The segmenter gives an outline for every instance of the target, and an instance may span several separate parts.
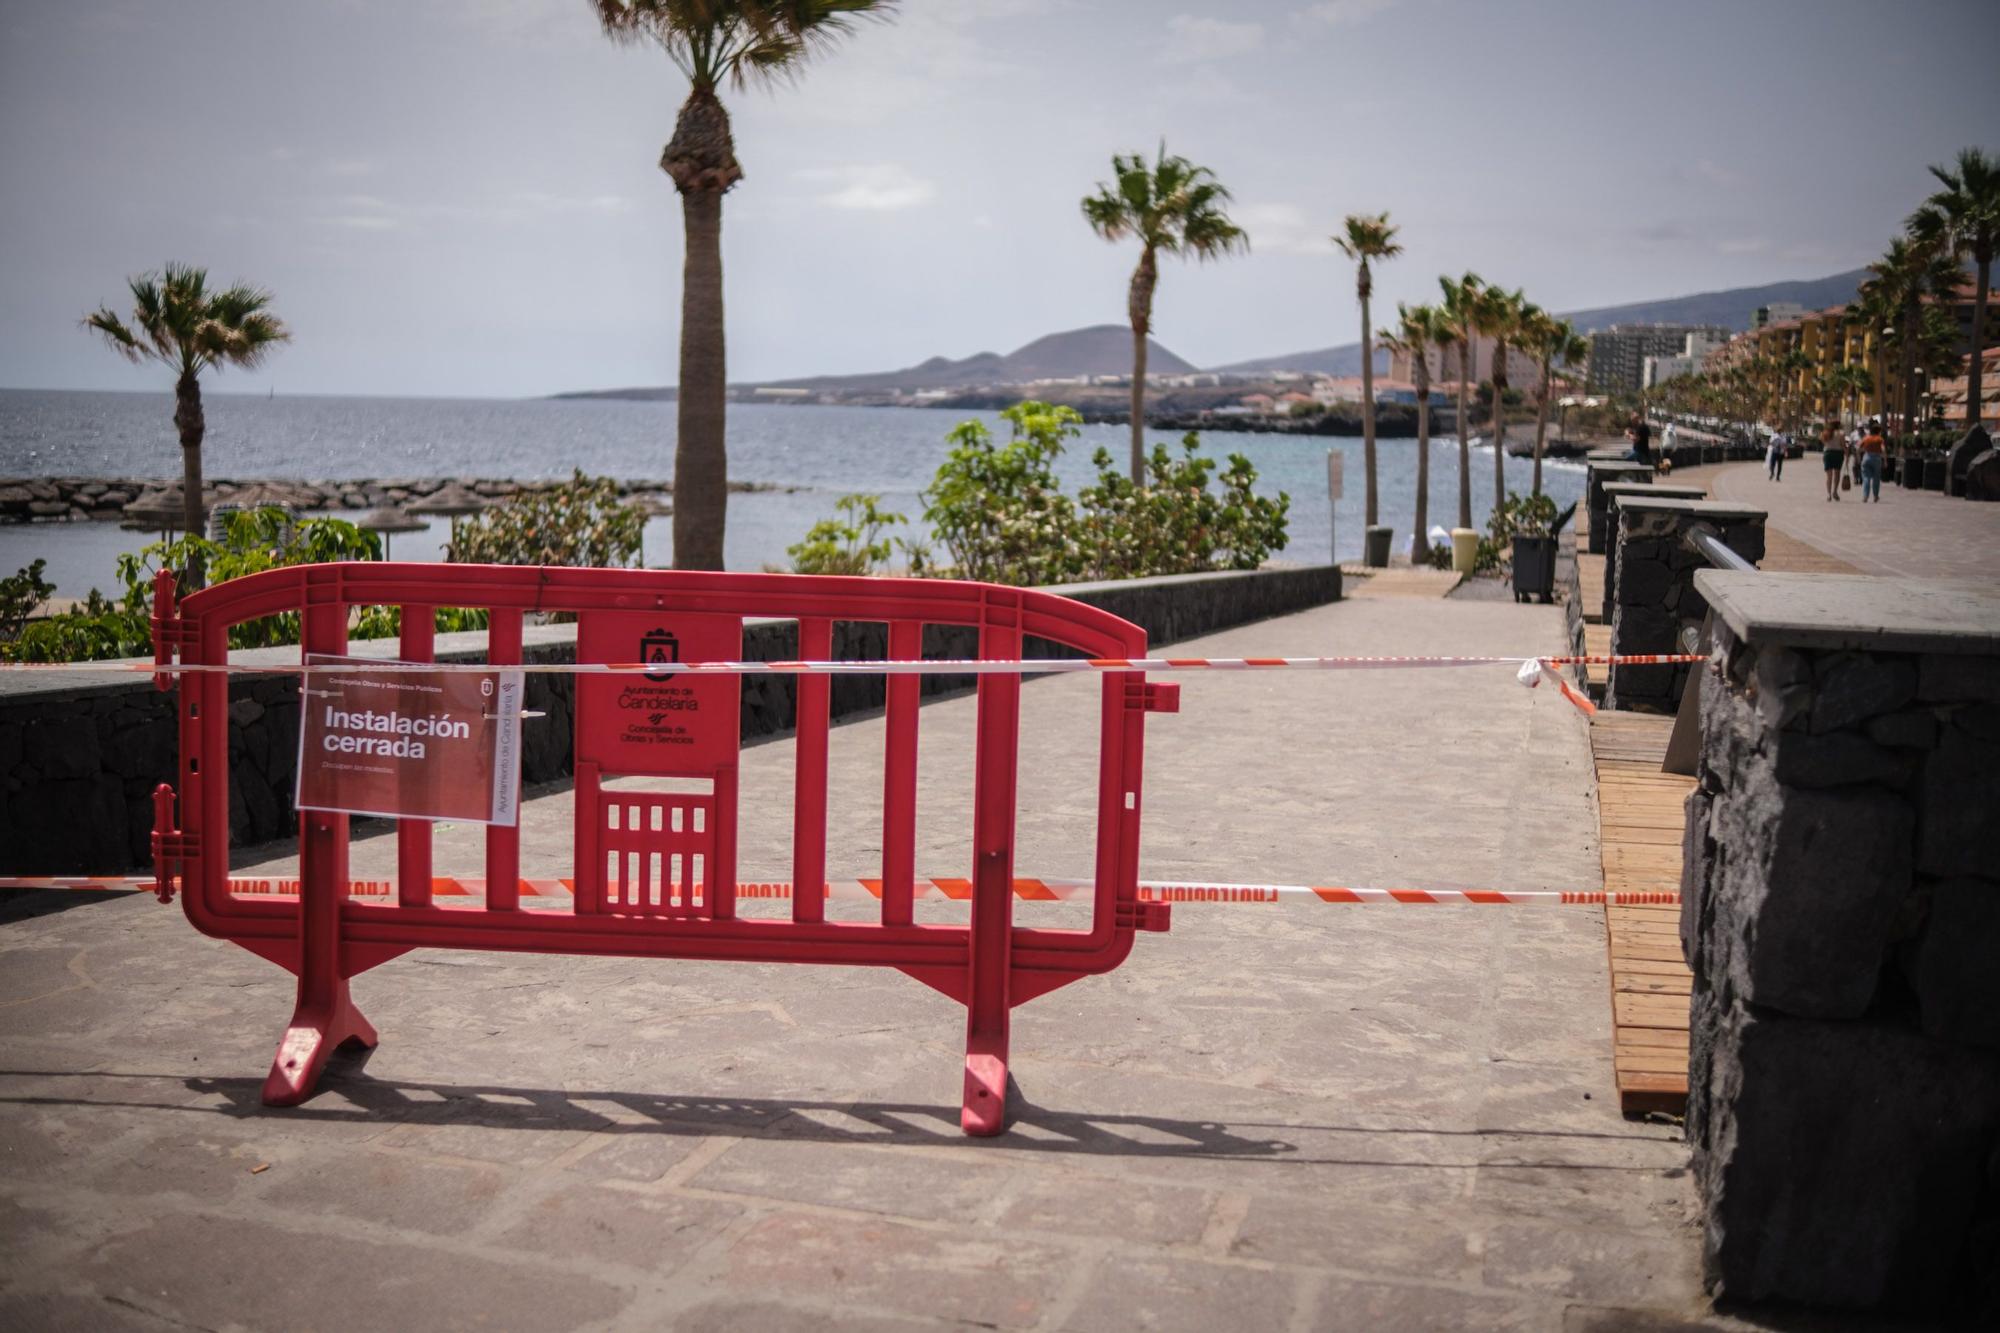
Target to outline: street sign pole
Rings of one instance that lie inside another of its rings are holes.
[[[1328,495],[1329,501],[1329,534],[1331,563],[1338,564],[1336,515],[1338,502],[1343,496],[1343,454],[1337,450],[1329,450],[1327,456]]]

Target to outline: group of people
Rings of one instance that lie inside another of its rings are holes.
[[[1829,421],[1822,426],[1818,439],[1821,450],[1828,502],[1840,502],[1843,491],[1859,483],[1863,503],[1872,500],[1879,503],[1886,456],[1886,442],[1879,419],[1871,419],[1843,435],[1836,423]],[[1784,454],[1791,441],[1781,432],[1772,437],[1769,455],[1769,473],[1772,480],[1781,479]]]
[[[1826,481],[1827,501],[1840,502],[1843,491],[1859,483],[1863,503],[1872,499],[1879,504],[1886,456],[1886,444],[1880,420],[1873,418],[1843,434],[1835,422],[1825,422],[1818,436]],[[1625,430],[1633,461],[1654,465],[1650,424],[1642,414],[1633,413]],[[1787,452],[1793,441],[1783,430],[1774,432],[1767,447],[1767,471],[1771,480],[1780,482]],[[1665,446],[1671,449],[1673,424],[1667,424]]]

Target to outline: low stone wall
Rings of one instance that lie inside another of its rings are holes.
[[[1615,536],[1618,504],[1622,498],[1627,496],[1643,501],[1650,498],[1681,499],[1704,499],[1708,493],[1705,486],[1676,484],[1659,481],[1643,482],[1606,482],[1602,487],[1606,511],[1607,537]],[[1602,603],[1600,610],[1601,623],[1609,624],[1613,622],[1617,541],[1607,539],[1604,552],[1605,562]]]
[[[1715,529],[1729,548],[1753,563],[1763,559],[1765,511],[1721,502],[1677,499],[1654,499],[1628,494],[1617,505],[1616,573],[1612,583],[1611,651],[1618,656],[1685,653],[1681,632],[1688,627],[1700,628],[1709,608],[1694,584],[1696,572],[1707,567],[1707,560],[1685,542],[1689,532],[1702,524]],[[1613,665],[1606,674],[1605,704],[1612,709],[1673,713],[1678,707],[1691,668],[1685,665]]]
[[[2000,646],[2000,595],[1970,586],[1844,576],[1705,572],[1696,577],[1717,618],[1712,658],[1702,683],[1698,789],[1689,798],[1683,881],[1682,943],[1694,975],[1688,1129],[1703,1204],[1705,1261],[1712,1286],[1730,1299],[1974,1313],[1992,1328],[2000,1318]]]
[[[1603,554],[1613,534],[1605,485],[1621,483],[1632,485],[1651,484],[1656,474],[1650,465],[1616,460],[1593,459],[1588,463],[1585,502],[1588,515],[1588,551],[1594,554]]]
[[[148,864],[152,788],[175,775],[177,739],[171,695],[154,691],[148,677],[55,673],[34,676],[0,675],[0,874],[111,874]],[[1139,624],[1156,645],[1339,600],[1339,569],[1317,566],[1073,585],[1053,589]],[[232,678],[230,744],[231,828],[237,843],[267,842],[292,831],[299,717],[295,675]],[[572,770],[573,675],[529,675],[524,708],[544,713],[523,726],[523,779],[531,784],[561,778]],[[774,675],[743,677],[741,733],[745,740],[781,734],[793,726],[797,678]],[[763,661],[797,658],[797,626],[790,620],[754,620],[745,625],[743,657]],[[836,676],[829,689],[833,717],[855,716],[884,705],[883,678]],[[836,658],[867,659],[887,656],[886,627],[871,622],[840,622],[832,646]],[[529,626],[522,655],[529,662],[574,661],[575,625]],[[935,626],[926,629],[925,654],[934,657],[976,657],[976,634],[968,628]],[[437,635],[439,661],[482,661],[486,635],[479,633]],[[240,665],[295,665],[297,648],[241,651],[231,656]],[[923,678],[926,697],[970,688],[971,676]],[[393,658],[395,639],[354,642],[354,656]],[[1025,655],[1075,656],[1074,652],[1030,638]]]

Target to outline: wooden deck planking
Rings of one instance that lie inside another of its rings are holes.
[[[1576,556],[1579,586],[1580,613],[1586,624],[1602,623],[1605,588],[1605,556],[1579,550]]]
[[[1618,906],[1605,909],[1614,1029],[1614,1070],[1622,1111],[1684,1113],[1687,1093],[1688,1002],[1693,980],[1680,951],[1678,909],[1670,906]],[[1693,780],[1659,771],[1673,722],[1665,716],[1601,711],[1591,720],[1590,737],[1597,779],[1601,853],[1607,890],[1654,892],[1679,889],[1685,814],[1683,804]],[[1608,627],[1585,625],[1587,638],[1596,629],[1608,634]]]

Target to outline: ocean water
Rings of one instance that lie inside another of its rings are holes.
[[[573,467],[623,478],[670,478],[676,423],[673,403],[589,400],[407,399],[347,397],[260,397],[207,394],[204,468],[209,477],[338,479],[423,476],[540,478],[566,476]],[[872,492],[921,527],[921,493],[948,452],[944,437],[957,422],[977,415],[1004,432],[997,414],[946,410],[732,404],[728,440],[732,479],[775,485],[782,490],[731,495],[726,540],[728,567],[747,571],[786,564],[785,549],[849,492]],[[121,476],[177,479],[181,465],[170,394],[0,390],[0,476]],[[1260,492],[1291,495],[1290,543],[1280,558],[1303,563],[1360,557],[1364,479],[1361,440],[1211,432],[1202,438],[1206,453],[1245,453],[1258,470]],[[116,556],[152,540],[109,523],[0,525],[0,574],[42,557],[63,596],[114,586]],[[1407,549],[1414,502],[1415,440],[1378,440],[1381,516],[1396,530],[1395,549]],[[1089,425],[1059,467],[1072,489],[1092,479],[1091,454],[1100,444],[1122,460],[1129,436],[1124,426]],[[1430,523],[1450,526],[1456,510],[1457,440],[1432,441]],[[427,531],[395,535],[391,549],[397,559],[439,559],[449,523],[436,519]],[[1545,461],[1544,488],[1564,507],[1583,491],[1581,465]],[[1492,495],[1492,452],[1479,447],[1472,455],[1474,522],[1484,526]],[[671,519],[649,522],[644,546],[647,564],[669,562]],[[1330,450],[1344,454],[1344,496],[1329,512],[1326,457]],[[1526,492],[1531,468],[1526,460],[1508,459],[1508,486]]]

